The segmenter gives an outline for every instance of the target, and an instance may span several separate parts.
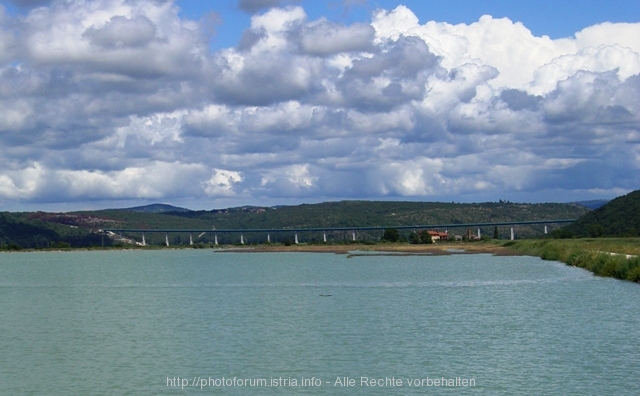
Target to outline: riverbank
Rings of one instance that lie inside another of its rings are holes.
[[[584,238],[582,239],[555,239],[533,240],[523,240],[503,242],[498,241],[492,242],[526,255],[538,256],[545,260],[557,260],[569,265],[586,269],[597,275],[636,282],[640,283],[640,238]]]
[[[640,283],[640,238],[584,238],[582,239],[543,239],[510,241],[500,240],[490,240],[474,242],[443,242],[431,244],[386,243],[368,244],[296,244],[288,246],[278,244],[270,245],[266,244],[238,246],[234,245],[215,247],[204,245],[151,246],[109,247],[78,248],[58,249],[54,248],[42,249],[26,249],[12,252],[54,252],[121,250],[137,251],[141,250],[210,249],[218,253],[247,253],[292,252],[346,254],[353,256],[372,254],[417,255],[427,255],[436,256],[458,254],[490,254],[500,256],[519,256],[526,255],[539,257],[545,260],[557,260],[569,265],[586,269],[597,275],[611,277]],[[7,253],[12,251],[3,250]]]
[[[490,254],[502,256],[519,256],[524,254],[497,244],[482,242],[461,243],[455,242],[445,242],[429,244],[387,243],[382,242],[374,244],[351,243],[347,244],[293,244],[288,246],[280,244],[236,245],[224,245],[216,246],[200,244],[196,245],[181,245],[163,246],[159,245],[145,246],[94,247],[64,248],[25,249],[15,250],[0,250],[0,252],[10,253],[27,252],[62,252],[85,251],[116,251],[165,250],[198,249],[211,249],[215,252],[247,253],[282,252],[328,253],[339,254],[349,254],[353,252],[371,252],[414,255],[440,255],[463,254]]]
[[[257,253],[272,252],[296,252],[319,253],[349,254],[355,251],[360,252],[365,252],[417,255],[440,255],[463,254],[490,254],[502,256],[507,256],[524,255],[523,253],[494,244],[490,244],[479,242],[472,243],[441,243],[427,244],[387,243],[380,243],[372,245],[358,244],[342,244],[338,245],[324,244],[300,244],[287,246],[283,245],[257,245],[240,248],[224,248],[214,249],[214,251],[221,252],[238,252],[242,253],[253,252]]]

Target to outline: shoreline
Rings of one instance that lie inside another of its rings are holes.
[[[471,244],[440,244],[422,245],[400,244],[387,244],[365,245],[354,244],[350,245],[293,245],[289,246],[277,245],[258,245],[254,246],[237,248],[214,248],[213,251],[219,253],[267,253],[274,252],[325,253],[359,255],[353,252],[362,252],[364,256],[368,252],[373,252],[381,254],[388,253],[394,255],[427,255],[436,256],[460,254],[492,254],[498,256],[522,256],[526,254],[501,246],[470,243]]]
[[[156,247],[84,248],[70,248],[66,249],[54,248],[39,249],[3,250],[0,253],[60,252],[58,253],[70,252],[141,251],[184,250],[209,250],[216,253],[326,253],[350,255],[354,256],[361,255],[368,255],[367,252],[400,256],[405,255],[423,255],[436,256],[466,254],[491,254],[497,256],[522,256],[526,254],[513,249],[493,244],[467,243],[447,243],[424,245],[401,244],[391,243],[382,243],[373,245],[358,244],[328,245],[301,244],[288,246],[282,245],[260,245],[238,246],[233,245],[214,247],[195,248],[190,246]]]
[[[604,239],[575,239],[521,240],[511,243],[506,246],[520,252],[525,255],[536,256],[544,260],[558,261],[570,266],[582,268],[587,270],[598,276],[608,277],[640,283],[640,261],[637,238]]]
[[[490,254],[494,256],[527,256],[538,257],[544,260],[558,261],[570,266],[584,268],[596,275],[640,283],[640,256],[634,239],[633,249],[619,242],[619,246],[593,246],[594,239],[570,240],[545,240],[496,241],[484,242],[417,244],[395,243],[363,244],[302,244],[286,246],[282,245],[226,245],[215,247],[211,246],[133,247],[107,248],[91,248],[2,250],[0,253],[53,252],[63,253],[65,252],[146,251],[177,250],[207,250],[213,253],[328,253],[344,255],[351,257],[382,255],[393,256],[436,256]],[[603,239],[595,241],[602,243],[611,242]]]

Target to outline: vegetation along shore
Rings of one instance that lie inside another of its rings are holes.
[[[581,238],[579,239],[556,239],[522,240],[503,242],[497,242],[502,246],[509,248],[526,255],[538,256],[545,260],[557,260],[569,265],[586,269],[597,275],[632,281],[640,283],[640,238]]]

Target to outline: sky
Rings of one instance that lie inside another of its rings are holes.
[[[0,211],[64,211],[134,206],[160,202],[199,210],[248,205],[282,205],[347,200],[564,202],[612,198],[640,188],[640,3],[636,1],[527,1],[255,0],[188,1],[184,0],[1,0],[0,5]]]

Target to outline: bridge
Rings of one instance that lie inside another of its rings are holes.
[[[294,243],[299,244],[298,233],[322,232],[323,236],[323,242],[327,243],[327,232],[352,232],[352,241],[356,241],[356,233],[367,231],[383,231],[387,229],[408,230],[440,229],[459,228],[477,228],[477,237],[481,238],[481,228],[504,226],[510,226],[510,239],[514,240],[515,236],[514,231],[514,226],[544,225],[544,233],[548,234],[548,224],[562,224],[575,222],[575,219],[553,219],[549,220],[518,221],[512,222],[491,222],[436,224],[426,224],[399,226],[395,225],[391,226],[340,227],[308,227],[241,229],[174,229],[108,228],[102,229],[103,234],[141,234],[142,241],[139,245],[146,246],[145,233],[165,233],[165,244],[169,247],[169,233],[189,233],[189,244],[193,246],[193,234],[196,233],[201,235],[205,233],[214,234],[214,244],[218,246],[218,234],[239,234],[241,244],[245,243],[244,234],[266,234],[266,241],[271,243],[271,234],[284,233],[294,233]]]

